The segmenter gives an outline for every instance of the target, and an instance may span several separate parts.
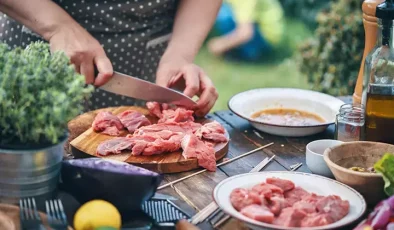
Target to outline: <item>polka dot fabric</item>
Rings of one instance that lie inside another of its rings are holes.
[[[99,0],[56,0],[55,2],[71,15],[79,24],[91,33],[102,45],[113,65],[115,71],[121,72],[136,77],[153,82],[155,81],[155,75],[158,63],[167,45],[168,36],[171,32],[176,6],[176,0],[109,0],[105,1]],[[7,43],[13,47],[20,46],[24,47],[35,41],[41,40],[41,37],[15,21],[4,14],[0,14],[0,40]],[[86,110],[90,110],[107,107],[126,105],[143,105],[144,102],[132,99],[97,89],[86,103]],[[152,41],[158,41],[153,44]]]

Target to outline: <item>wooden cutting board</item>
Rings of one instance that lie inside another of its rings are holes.
[[[120,107],[114,107],[92,111],[81,115],[69,122],[68,126],[70,134],[69,142],[70,142],[71,151],[76,158],[93,157],[102,157],[96,155],[96,149],[101,142],[114,138],[114,137],[99,133],[94,132],[91,125],[95,117],[99,111],[110,111],[114,114],[118,114],[126,110],[136,110],[144,114],[153,123],[157,123],[157,118],[150,116],[147,109],[140,107],[131,107],[124,106]],[[150,156],[132,156],[130,150],[128,150],[123,153],[118,155],[112,155],[103,157],[104,158],[122,161],[154,171],[161,173],[174,173],[188,171],[199,167],[196,159],[185,159],[182,155],[182,150],[176,152],[159,154]],[[228,148],[228,142],[217,144],[215,147],[217,161],[222,158],[227,154]],[[203,119],[195,122],[204,123],[208,122],[211,120]],[[123,131],[122,136],[126,136],[129,132]],[[227,137],[229,137],[228,133],[226,132]]]

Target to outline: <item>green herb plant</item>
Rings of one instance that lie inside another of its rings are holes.
[[[55,52],[51,54],[48,43],[38,42],[30,44],[25,50],[19,47],[12,49],[4,43],[0,43],[0,146],[6,146],[10,145],[15,146],[37,145],[41,144],[48,145],[57,143],[66,136],[67,126],[67,122],[77,115],[82,111],[82,102],[93,90],[92,86],[86,87],[84,77],[76,72],[69,59],[63,52]]]
[[[394,195],[394,155],[390,153],[386,153],[379,161],[375,163],[374,167],[377,172],[382,175],[383,178],[385,183],[384,188],[384,190],[387,196],[391,196]]]

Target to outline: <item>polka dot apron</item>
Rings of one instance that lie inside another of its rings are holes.
[[[116,71],[154,82],[158,63],[166,47],[171,34],[177,2],[176,0],[109,0],[105,1],[99,0],[53,0],[66,11],[83,27],[94,37],[98,40],[103,47],[112,63],[115,71]],[[22,25],[16,22],[4,14],[0,14],[0,39],[13,47],[20,46],[24,47],[34,41],[41,40],[41,37]],[[90,110],[112,106],[131,105],[142,105],[144,102],[136,100],[97,89],[85,106],[86,110]]]

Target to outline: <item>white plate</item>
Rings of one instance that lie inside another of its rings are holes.
[[[301,187],[307,191],[315,193],[318,195],[328,196],[329,195],[337,195],[341,197],[341,199],[349,201],[350,207],[348,215],[342,219],[332,224],[324,226],[311,228],[302,228],[303,229],[313,229],[318,230],[339,228],[349,224],[355,221],[363,215],[366,209],[366,202],[360,193],[346,185],[331,179],[317,175],[297,172],[281,172],[263,172],[242,174],[228,178],[223,181],[216,186],[213,193],[214,199],[217,204],[224,212],[237,219],[246,223],[251,229],[272,229],[289,230],[302,229],[300,228],[288,227],[284,227],[268,224],[251,219],[241,214],[241,213],[234,209],[230,201],[230,195],[233,190],[237,188],[250,188],[259,183],[265,182],[266,178],[273,177],[290,180],[297,186]]]
[[[331,124],[335,123],[336,114],[339,112],[340,106],[345,103],[339,99],[323,93],[307,90],[288,88],[264,88],[260,89],[255,89],[243,92],[236,95],[231,98],[228,104],[230,110],[234,113],[250,122],[252,126],[259,130],[270,134],[282,136],[296,137],[312,135],[323,131]],[[293,126],[279,125],[262,122],[256,120],[250,117],[253,113],[270,108],[284,108],[300,110],[316,114],[322,117],[326,122],[318,125],[306,126]]]

